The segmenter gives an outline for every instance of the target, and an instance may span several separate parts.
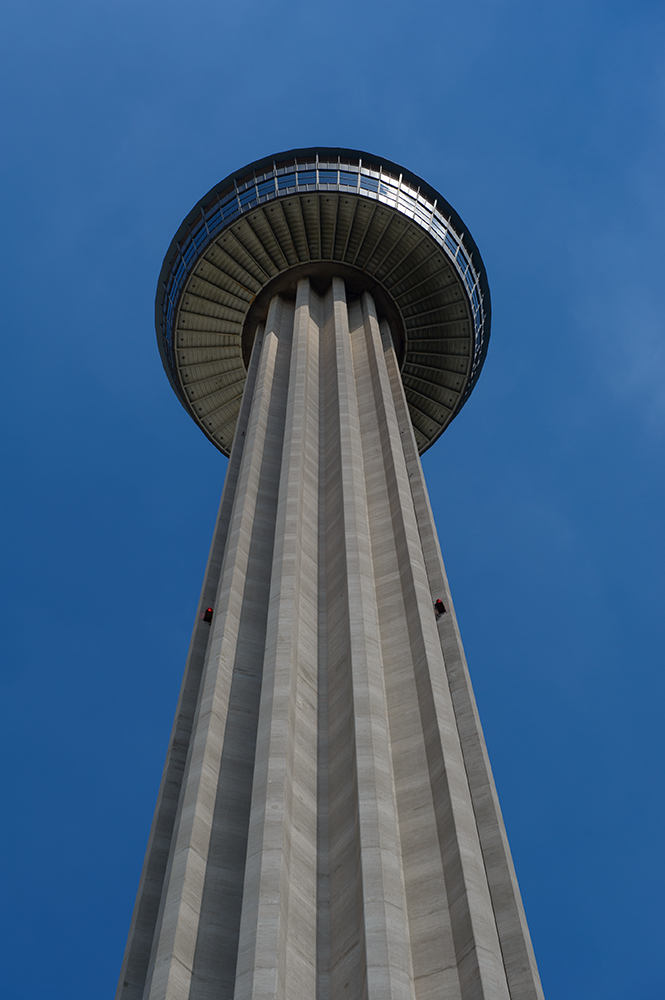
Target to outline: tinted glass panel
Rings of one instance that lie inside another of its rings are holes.
[[[208,229],[214,230],[222,221],[221,209],[217,209],[210,217],[207,221],[208,221]]]
[[[455,241],[450,232],[446,232],[445,238],[445,242],[448,247],[455,253],[457,250],[457,245]]]
[[[442,224],[440,220],[435,216],[434,216],[431,224],[433,232],[438,236],[438,238],[445,241],[445,239],[447,232],[446,228]]]

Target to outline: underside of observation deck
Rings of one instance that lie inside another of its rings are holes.
[[[246,167],[210,191],[184,223],[166,256],[158,291],[156,317],[159,343],[166,371],[181,402],[210,439],[228,456],[233,441],[253,338],[275,291],[294,298],[297,281],[306,276],[313,281],[344,277],[349,295],[371,292],[379,314],[390,325],[419,452],[425,451],[458,413],[476,381],[486,353],[490,321],[489,291],[480,254],[457,216],[440,195],[397,166],[348,150],[298,150]]]

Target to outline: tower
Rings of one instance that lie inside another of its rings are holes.
[[[116,1000],[539,1000],[542,992],[458,631],[419,458],[460,410],[479,376],[489,337],[489,291],[481,256],[458,215],[432,188],[398,165],[358,151],[320,148],[290,151],[252,164],[218,184],[185,219],[166,256],[157,294],[156,323],[163,363],[177,396],[229,463]]]

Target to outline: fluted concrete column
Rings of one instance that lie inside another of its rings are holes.
[[[349,300],[343,279],[334,276],[321,296],[302,278],[294,301],[276,294],[257,333],[202,599],[215,608],[211,626],[198,619],[117,1000],[540,1000],[542,996],[444,572],[389,328],[379,319],[370,293]],[[442,596],[450,613],[437,622],[432,604]]]
[[[361,912],[355,916],[362,921],[361,935],[365,951],[361,975],[366,978],[367,997],[406,1000],[414,995],[400,849],[377,606],[377,590],[374,572],[358,398],[368,378],[367,366],[354,361],[344,283],[335,278],[328,298],[324,334],[335,360],[327,368],[331,417],[326,449],[339,452],[339,473],[331,480],[331,490],[338,492],[339,516],[327,527],[341,554],[337,568],[339,577],[328,582],[328,590],[338,587],[345,591],[346,601],[339,609],[346,621],[328,623],[328,669],[331,682],[336,671],[349,671],[355,775],[329,761],[330,783],[343,783],[356,797],[355,837],[360,869]],[[335,953],[332,957],[333,997],[344,988],[336,976]],[[331,886],[331,906],[335,905],[336,893]],[[337,837],[346,837],[346,831],[339,831]]]

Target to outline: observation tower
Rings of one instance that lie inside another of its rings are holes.
[[[419,460],[460,411],[477,380],[487,350],[491,301],[482,258],[456,211],[424,181],[396,164],[360,151],[319,147],[277,154],[244,167],[213,188],[186,217],[166,255],[158,286],[155,321],[163,363],[177,398],[229,463],[117,994],[123,1000],[540,1000],[542,992]]]

